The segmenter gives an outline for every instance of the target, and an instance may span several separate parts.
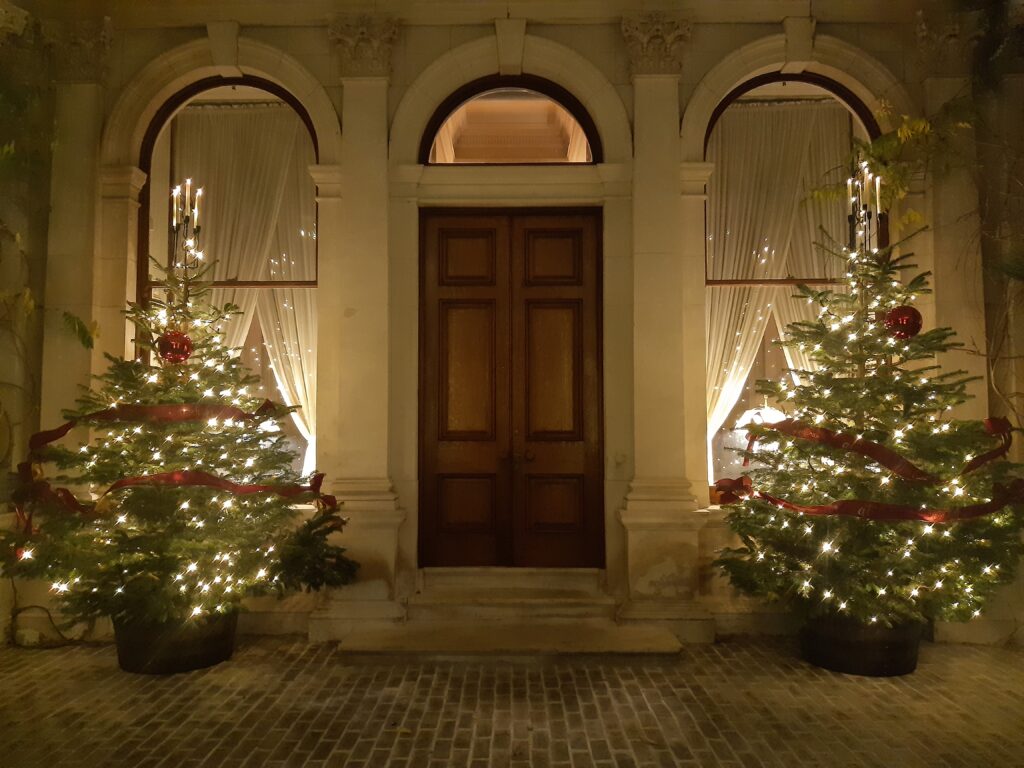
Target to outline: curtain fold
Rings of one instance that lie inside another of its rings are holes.
[[[173,179],[193,178],[195,184],[205,188],[201,218],[201,242],[207,258],[215,262],[213,275],[216,280],[253,280],[270,279],[268,258],[284,195],[284,184],[289,168],[289,152],[282,152],[282,147],[292,147],[301,122],[288,106],[275,104],[243,107],[188,107],[176,116],[173,149]],[[210,293],[213,304],[234,303],[242,312],[230,320],[224,330],[225,343],[232,348],[244,343],[256,307],[256,291],[243,288],[218,287]]]
[[[302,473],[306,475],[315,469],[317,357],[315,351],[317,336],[317,314],[315,289],[300,287],[284,287],[259,291],[256,308],[265,346],[278,389],[287,405],[300,406],[292,415],[296,427],[307,442]],[[270,262],[276,280],[303,280],[316,278],[315,203],[314,191],[307,169],[315,160],[309,141],[301,134],[296,136],[284,185],[285,190],[273,238],[273,248]]]
[[[286,104],[188,107],[176,117],[173,149],[175,179],[191,178],[206,190],[202,220],[202,245],[208,259],[214,261],[215,280],[316,280],[316,209],[314,188],[308,169],[315,159],[312,143],[298,116]],[[307,444],[302,473],[312,472],[315,460],[316,410],[316,297],[314,288],[290,287],[217,287],[210,293],[214,304],[234,303],[242,310],[224,329],[225,343],[231,347],[242,347],[253,319],[257,316],[276,386],[284,403],[301,408],[293,414],[294,423]]]
[[[804,202],[812,189],[825,183],[824,173],[831,167],[841,168],[850,148],[848,112],[835,102],[736,103],[722,114],[710,138],[706,157],[715,169],[708,183],[708,211],[707,276],[711,279],[754,279],[823,276],[822,259],[810,245],[821,237],[815,229],[822,213],[833,203]],[[774,312],[780,325],[805,316],[806,310],[792,297],[792,289],[775,286],[734,285],[709,287],[706,309],[709,472],[711,441],[735,407],[760,348],[768,321]],[[807,361],[793,358],[793,368]]]
[[[844,206],[833,200],[808,196],[801,201],[794,217],[795,227],[787,259],[788,273],[797,277],[816,277],[841,278],[845,271],[845,263],[842,259],[823,254],[816,243],[837,251],[845,244],[847,225]],[[852,141],[850,117],[846,109],[837,103],[821,103],[815,115],[815,127],[807,147],[805,174],[800,184],[807,190],[828,185],[841,185],[851,172],[846,165]],[[795,297],[793,287],[778,288],[773,306],[781,331],[792,322],[816,320],[816,305]],[[810,350],[785,346],[784,351],[790,368],[803,371],[813,371],[818,367],[810,357]],[[833,290],[844,288],[840,283]]]

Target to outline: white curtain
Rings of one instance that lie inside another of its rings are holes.
[[[823,276],[822,260],[810,245],[821,237],[815,230],[819,206],[803,205],[811,190],[827,181],[822,175],[830,165],[840,169],[850,149],[848,112],[835,102],[736,103],[722,114],[710,138],[706,158],[715,165],[708,186],[708,277],[712,279],[751,279]],[[806,314],[799,301],[791,299],[792,289],[773,286],[730,285],[710,287],[706,306],[707,340],[708,446],[737,403],[759,349],[771,313],[776,311],[780,326]]]
[[[313,288],[284,287],[258,291],[257,312],[266,350],[279,392],[286,403],[301,407],[292,414],[296,426],[307,443],[302,472],[307,474],[315,469],[316,404],[317,360],[315,350],[317,331],[316,297]],[[288,280],[316,279],[315,196],[307,169],[315,160],[308,140],[300,133],[296,138],[284,187],[285,191],[274,235],[270,263],[275,279]]]
[[[787,272],[794,277],[843,277],[846,265],[841,259],[823,254],[817,244],[838,251],[846,242],[847,231],[846,208],[840,200],[809,196],[802,200],[795,214],[795,224],[787,259]],[[819,188],[826,185],[842,185],[851,172],[848,163],[852,139],[850,117],[846,109],[835,102],[822,102],[814,115],[815,131],[807,147],[805,174],[800,183],[807,189]],[[800,321],[813,321],[817,316],[817,306],[794,297],[794,287],[778,288],[772,305],[781,331],[788,325]],[[810,350],[785,346],[784,351],[790,368],[812,372],[817,366],[810,357]],[[838,284],[831,290],[843,290],[846,286]]]
[[[300,122],[294,112],[285,105],[272,104],[264,106],[199,106],[186,108],[176,117],[173,141],[173,178],[180,181],[191,177],[195,186],[205,188],[201,216],[201,245],[207,259],[215,261],[214,279],[266,280],[267,261],[283,197],[284,184],[289,165],[287,154],[281,147],[292,147]],[[220,305],[230,302],[239,306],[243,313],[231,319],[225,330],[225,341],[229,347],[239,347],[245,340],[256,304],[256,292],[242,288],[222,288],[212,290],[211,302]]]
[[[214,261],[215,280],[314,280],[316,276],[315,213],[314,188],[307,169],[315,160],[309,135],[295,112],[285,104],[258,105],[199,106],[186,108],[175,119],[173,154],[175,179],[193,178],[193,184],[204,188],[201,244],[208,260]],[[225,344],[240,348],[248,334],[253,317],[257,315],[278,389],[285,404],[301,407],[292,417],[307,446],[302,471],[312,471],[315,460],[316,317],[315,292],[312,288],[251,288],[217,287],[210,298],[215,304],[234,303],[243,311],[225,327]]]

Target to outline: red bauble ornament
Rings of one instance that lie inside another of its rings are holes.
[[[906,339],[916,336],[922,328],[923,320],[921,313],[915,308],[911,306],[901,306],[889,310],[884,317],[884,325],[889,335],[897,339]]]
[[[193,341],[183,332],[171,330],[167,332],[158,338],[157,347],[160,357],[165,361],[176,364],[185,362],[191,356],[193,349]]]

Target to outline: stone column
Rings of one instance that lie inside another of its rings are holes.
[[[101,22],[47,23],[43,26],[44,39],[51,49],[56,83],[55,104],[55,138],[51,169],[51,208],[48,228],[41,394],[41,423],[47,427],[59,423],[61,409],[72,406],[80,385],[88,384],[90,374],[96,372],[97,356],[84,349],[64,325],[63,312],[70,312],[89,324],[100,321],[95,292],[101,271],[97,269],[95,233],[99,148],[103,116],[103,78],[110,37],[109,20]],[[101,339],[110,334],[123,340],[123,319],[120,326],[101,329]]]
[[[975,397],[957,410],[957,417],[979,419],[988,417],[988,366],[985,356],[987,348],[983,286],[983,272],[977,190],[970,167],[966,163],[961,167],[932,175],[926,180],[926,217],[930,226],[931,264],[921,263],[921,267],[932,270],[933,303],[936,326],[951,326],[969,351],[951,351],[940,356],[939,363],[947,370],[961,369],[980,379],[968,385],[968,392]],[[947,101],[963,93],[968,84],[963,77],[929,77],[925,82],[926,114],[936,114]],[[916,251],[914,242],[908,248]]]
[[[973,136],[966,135],[949,150],[958,157],[951,168],[925,175],[917,189],[923,194],[908,202],[912,205],[923,203],[923,213],[929,229],[909,243],[908,250],[913,251],[921,270],[931,270],[933,294],[920,301],[926,327],[949,326],[955,330],[960,342],[977,354],[954,350],[939,356],[938,362],[946,370],[961,369],[981,379],[968,385],[968,392],[975,398],[956,410],[958,418],[984,418],[988,416],[988,366],[985,357],[987,345],[985,322],[984,280],[981,246],[978,188],[973,177],[974,155]],[[915,31],[917,44],[914,62],[923,85],[924,115],[936,115],[947,103],[971,92],[967,67],[973,46],[974,18],[951,14],[939,6],[921,11]]]
[[[333,491],[342,502],[349,522],[342,539],[361,566],[358,583],[335,594],[326,616],[313,617],[310,636],[321,638],[343,636],[358,620],[400,616],[394,598],[398,527],[406,515],[398,506],[389,475],[389,430],[388,221],[387,102],[391,49],[398,28],[392,21],[367,17],[335,17],[328,29],[340,62],[342,91],[342,161],[340,169],[319,169],[319,186],[318,369],[318,467],[325,473]]]
[[[679,48],[689,37],[689,24],[656,13],[623,20],[622,28],[631,59],[634,95],[633,251],[634,287],[634,388],[635,474],[620,517],[626,530],[629,601],[622,614],[627,618],[661,618],[678,621],[691,617],[685,602],[695,597],[700,517],[694,513],[701,502],[694,490],[706,485],[706,475],[689,476],[701,464],[694,456],[704,453],[704,438],[699,429],[688,429],[687,417],[692,414],[693,391],[703,393],[703,310],[698,327],[686,327],[693,313],[686,310],[697,283],[703,292],[703,258],[696,273],[683,253],[679,167],[679,82],[681,67]],[[700,363],[695,370],[688,370],[689,345],[698,345]]]
[[[134,354],[134,329],[122,315],[127,302],[136,300],[138,258],[147,256],[137,254],[138,221],[140,192],[146,180],[146,174],[134,166],[105,166],[100,169],[99,179],[100,183],[99,249],[95,262],[93,294],[93,317],[102,330],[93,350],[93,372],[99,372],[107,367],[106,354],[129,357]],[[159,197],[163,190],[154,190]]]

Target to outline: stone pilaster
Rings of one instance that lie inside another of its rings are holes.
[[[97,372],[103,359],[82,348],[67,332],[62,322],[62,312],[74,313],[87,323],[99,321],[102,314],[100,294],[116,289],[104,283],[107,276],[96,257],[96,202],[99,189],[99,152],[103,115],[103,82],[111,39],[110,19],[75,22],[42,22],[40,29],[43,45],[47,47],[55,81],[55,133],[51,169],[51,192],[44,302],[47,308],[44,325],[41,395],[41,418],[43,425],[57,422],[61,410],[74,402],[79,385],[87,384],[91,373]],[[115,326],[101,329],[101,336],[120,341],[109,352],[124,353],[123,319],[118,314]],[[123,281],[116,286],[123,307],[125,285]]]
[[[335,47],[341,69],[343,138],[340,166],[313,168],[320,206],[319,247],[318,432],[331,438],[319,441],[317,463],[344,507],[349,522],[341,541],[361,564],[359,582],[332,595],[326,608],[311,617],[310,636],[319,639],[343,636],[356,622],[368,619],[391,620],[402,615],[401,607],[394,600],[399,527],[405,517],[392,487],[389,470],[389,328],[388,147],[387,98],[392,44],[398,31],[394,21],[368,17],[335,17],[330,20],[328,34]]]
[[[711,619],[691,605],[697,589],[698,533],[702,521],[695,513],[700,503],[695,489],[705,485],[705,476],[689,477],[705,447],[699,423],[688,429],[688,396],[704,389],[703,365],[696,371],[687,369],[688,344],[703,351],[703,310],[698,324],[688,327],[687,303],[696,281],[703,291],[703,269],[696,273],[684,260],[680,224],[683,211],[679,175],[679,77],[682,69],[681,46],[689,37],[689,23],[659,14],[623,19],[622,30],[631,59],[634,97],[633,232],[634,298],[634,422],[635,474],[620,517],[626,531],[629,602],[622,613],[625,618],[658,619],[686,624],[685,635],[699,634],[705,640]]]

